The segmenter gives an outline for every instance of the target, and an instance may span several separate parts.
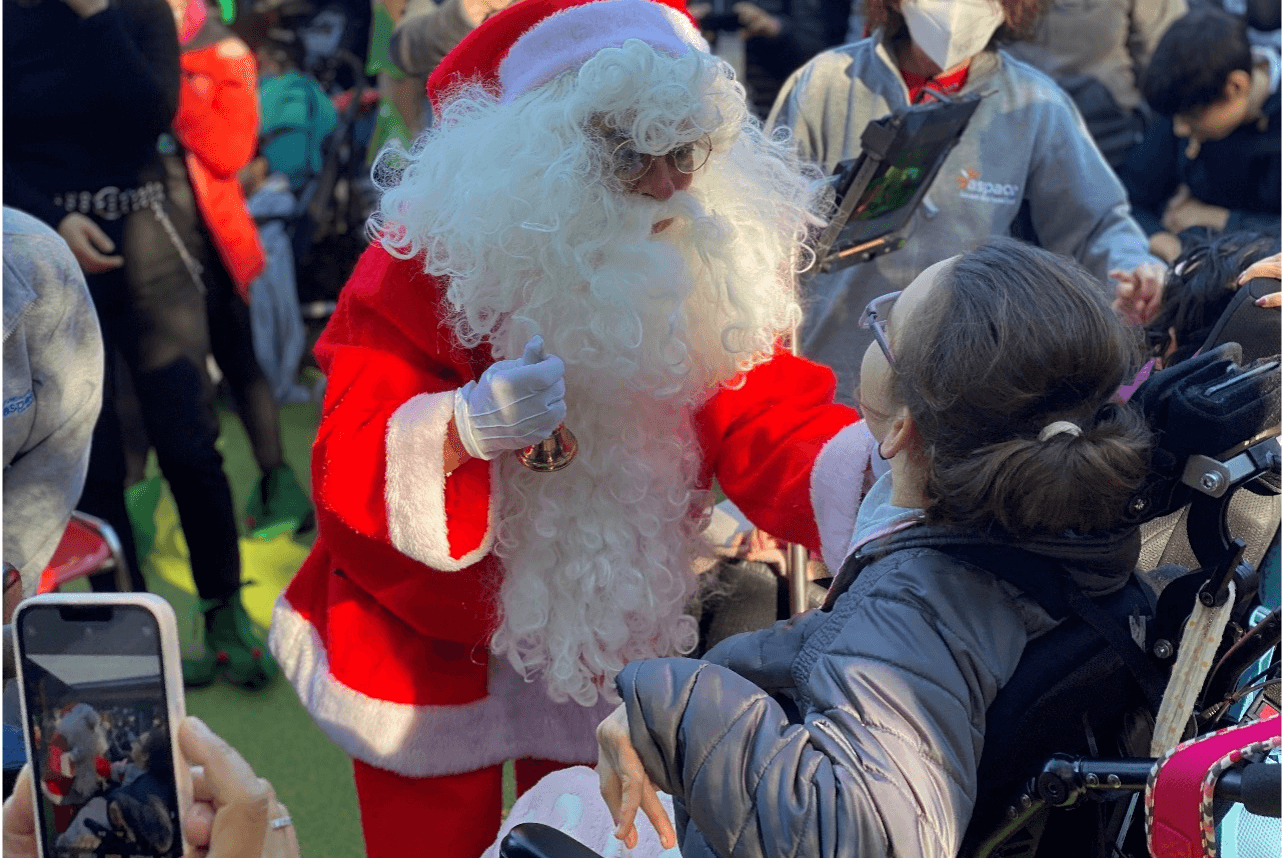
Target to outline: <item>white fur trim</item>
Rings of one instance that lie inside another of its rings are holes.
[[[860,421],[844,428],[824,446],[814,464],[810,479],[810,494],[821,541],[821,556],[832,574],[837,573],[845,558],[853,533],[859,504],[873,482],[872,464],[876,442],[865,421]]]
[[[386,507],[391,544],[402,553],[440,571],[458,571],[473,565],[490,552],[494,536],[493,525],[494,505],[488,497],[488,525],[480,546],[459,558],[450,555],[445,500],[444,445],[447,428],[454,415],[454,391],[416,395],[398,408],[389,420],[386,439]]]
[[[602,700],[588,709],[572,702],[557,705],[546,696],[543,682],[525,682],[505,664],[491,661],[488,697],[465,705],[439,706],[400,704],[373,698],[339,682],[331,675],[324,646],[312,625],[292,608],[284,594],[277,601],[270,633],[270,646],[283,671],[321,731],[352,757],[406,776],[423,777],[472,771],[513,758],[530,757],[572,763],[591,763],[597,759],[596,726],[617,704]]]
[[[502,100],[507,102],[552,80],[564,72],[578,68],[602,49],[622,46],[629,39],[641,40],[659,52],[679,57],[694,51],[708,52],[707,43],[686,17],[673,8],[645,0],[603,0],[567,9],[545,18],[517,39],[499,66]]]

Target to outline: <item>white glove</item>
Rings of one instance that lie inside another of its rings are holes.
[[[538,336],[528,341],[521,359],[498,361],[486,369],[477,382],[471,381],[455,392],[454,407],[457,432],[466,451],[473,457],[490,460],[506,450],[516,450],[539,443],[550,436],[566,417],[564,365],[560,357],[543,354],[543,340]]]

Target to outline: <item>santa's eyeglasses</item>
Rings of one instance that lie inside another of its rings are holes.
[[[712,149],[712,142],[707,135],[697,140],[682,144],[661,155],[643,153],[634,148],[631,141],[627,140],[620,143],[613,149],[611,156],[611,170],[614,177],[622,182],[628,183],[641,179],[651,168],[654,161],[658,158],[668,158],[675,169],[684,174],[693,174],[702,168],[709,159]]]

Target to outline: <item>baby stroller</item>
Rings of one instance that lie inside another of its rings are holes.
[[[1215,856],[1220,842],[1242,839],[1240,854],[1279,854],[1281,769],[1272,756],[1280,742],[1280,355],[1246,362],[1239,344],[1227,343],[1155,375],[1138,390],[1135,400],[1157,433],[1151,476],[1124,511],[1124,520],[1144,528],[1143,570],[1128,587],[1093,601],[1071,592],[1044,592],[990,566],[1066,621],[1030,644],[1013,676],[989,710],[975,807],[959,858],[1147,858],[1148,854]],[[510,858],[590,858],[596,854],[550,826],[522,822],[505,837],[499,853]],[[1163,755],[1152,747],[1152,737],[1169,729],[1178,712],[1176,737],[1185,739],[1178,753]],[[1221,748],[1195,775],[1173,763],[1209,745]],[[1193,670],[1193,645],[1208,637],[1213,655],[1209,671]],[[1208,636],[1194,632],[1188,618],[1205,609],[1219,612]],[[1254,736],[1235,731],[1243,721]],[[1268,848],[1253,853],[1250,840]]]

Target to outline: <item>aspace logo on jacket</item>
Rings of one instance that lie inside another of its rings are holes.
[[[1017,184],[1001,183],[981,180],[979,171],[973,168],[967,168],[960,171],[956,178],[956,183],[961,192],[960,196],[965,199],[995,204],[1009,204],[1019,201],[1021,189]]]

